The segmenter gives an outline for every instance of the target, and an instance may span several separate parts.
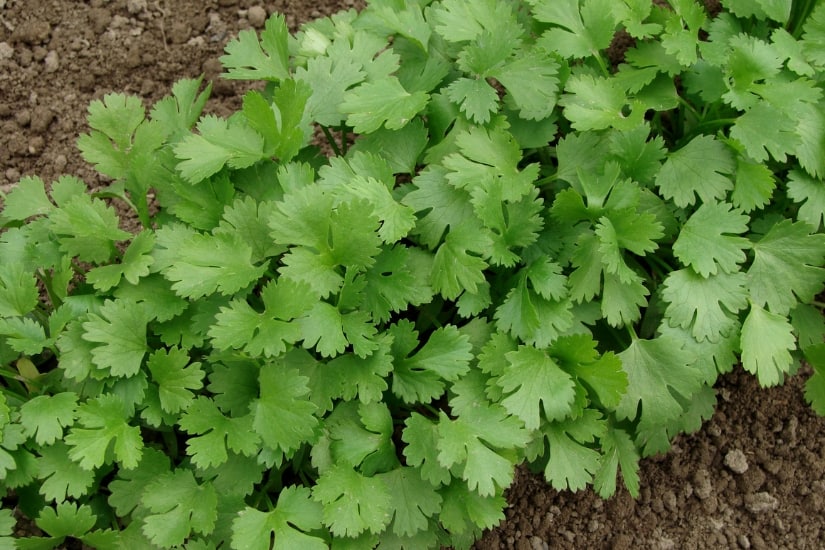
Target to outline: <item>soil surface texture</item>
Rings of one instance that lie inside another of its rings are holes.
[[[762,391],[753,377],[738,370],[721,378],[717,389],[719,408],[698,434],[678,438],[668,455],[643,461],[641,475],[641,497],[634,501],[625,491],[604,502],[590,490],[574,494],[551,490],[544,481],[522,468],[508,494],[507,520],[477,543],[475,549],[706,549],[825,549],[825,419],[819,418],[803,403],[803,378],[797,377],[783,387]],[[244,28],[262,28],[265,17],[276,11],[283,13],[292,31],[301,22],[361,5],[361,0],[275,0],[0,0],[0,189],[7,190],[24,175],[40,175],[47,183],[68,172],[83,178],[92,188],[107,184],[80,157],[75,144],[77,136],[88,131],[85,119],[88,103],[112,91],[139,95],[148,105],[168,94],[175,80],[201,76],[214,82],[214,92],[206,111],[222,115],[238,106],[243,85],[219,80],[219,58],[227,41]]]

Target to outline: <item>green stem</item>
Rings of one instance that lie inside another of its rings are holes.
[[[322,125],[320,126],[332,149],[336,156],[342,156],[341,150],[338,145],[328,127]]]
[[[639,338],[633,326],[631,325],[627,325],[626,327],[627,331],[633,342],[637,341]]]
[[[344,157],[348,152],[348,139],[347,135],[348,131],[346,124],[342,122],[342,123],[339,129],[341,136],[341,147]]]

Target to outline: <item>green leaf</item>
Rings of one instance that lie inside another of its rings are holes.
[[[483,255],[489,249],[490,239],[484,232],[475,231],[471,226],[463,225],[451,230],[435,254],[431,278],[431,283],[434,290],[448,299],[455,299],[464,291],[471,293],[476,293],[479,285],[485,281],[484,270],[488,264],[478,255]]]
[[[69,449],[63,442],[58,442],[53,445],[41,447],[39,451],[41,456],[37,459],[37,476],[42,481],[39,491],[46,499],[62,502],[68,497],[79,498],[87,494],[95,480],[95,471],[85,469],[69,458]]]
[[[510,367],[496,381],[507,396],[500,402],[507,411],[521,419],[529,430],[538,429],[543,418],[551,421],[564,419],[574,411],[572,407],[575,396],[575,381],[544,351],[533,347],[523,346],[516,350],[505,355]]]
[[[740,156],[737,160],[736,178],[733,191],[731,195],[731,201],[735,207],[746,213],[762,208],[769,203],[776,185],[774,174],[769,167],[763,164],[751,162],[745,158]]]
[[[336,465],[321,474],[312,492],[313,499],[323,504],[323,522],[335,535],[343,537],[355,537],[368,531],[377,534],[384,530],[392,518],[392,497],[387,483],[380,477],[367,477],[344,465]]]
[[[492,114],[498,108],[499,100],[496,91],[484,78],[474,78],[460,77],[453,82],[444,90],[447,97],[454,103],[458,105],[461,111],[471,120],[479,124],[485,124],[489,122]]]
[[[34,310],[38,303],[38,297],[37,282],[34,276],[26,270],[25,266],[17,262],[5,262],[0,268],[0,316],[4,317],[23,316]]]
[[[694,205],[697,195],[704,203],[712,202],[724,198],[725,194],[733,188],[732,182],[728,176],[733,174],[736,167],[733,156],[727,147],[712,136],[699,136],[677,151],[670,153],[656,180],[656,184],[665,199],[671,199],[679,207]]]
[[[601,468],[601,454],[591,446],[597,438],[603,437],[606,432],[606,424],[598,411],[587,409],[582,417],[551,423],[541,430],[547,439],[549,447],[549,456],[545,471],[545,477],[556,490],[580,491],[592,482],[594,474]]]
[[[213,401],[203,396],[197,396],[182,416],[179,422],[181,429],[196,436],[187,440],[187,454],[192,457],[192,461],[199,469],[205,469],[211,466],[219,466],[227,461],[228,456],[227,449],[241,454],[252,455],[259,450],[259,437],[252,429],[253,417],[249,415],[238,417],[227,417],[221,412]]]
[[[609,427],[606,433],[601,439],[603,453],[602,466],[595,476],[594,481],[594,488],[602,498],[608,498],[614,495],[616,491],[616,479],[620,467],[623,481],[631,496],[635,498],[639,496],[640,481],[639,476],[639,452],[629,434],[621,428]]]
[[[607,0],[545,0],[528,0],[534,7],[533,15],[539,21],[550,23],[555,26],[544,33],[538,42],[549,51],[556,51],[563,57],[581,58],[593,56],[610,45],[617,24],[612,8],[612,3]]]
[[[80,260],[95,263],[107,262],[115,251],[114,243],[132,237],[129,233],[120,229],[118,225],[119,220],[115,211],[100,199],[92,199],[89,195],[83,194],[75,196],[52,212],[48,218],[53,232],[57,235],[61,250],[71,256],[77,256]]]
[[[708,277],[701,276],[689,269],[670,272],[664,283],[663,297],[669,304],[665,312],[671,326],[680,326],[685,329],[690,329],[693,336],[699,342],[706,341],[717,342],[738,328],[737,313],[748,306],[748,296],[746,288],[746,276],[743,272],[727,273],[722,272]]]
[[[481,529],[493,528],[506,518],[503,511],[506,506],[506,499],[501,495],[484,496],[469,488],[466,483],[456,480],[442,490],[443,504],[439,519],[444,527],[454,533],[471,533],[480,534]]]
[[[143,305],[120,300],[106,300],[97,314],[89,313],[89,320],[82,324],[84,331],[82,338],[86,341],[99,344],[90,350],[94,363],[100,369],[108,370],[112,376],[130,377],[139,372],[144,356],[149,349],[147,342],[147,327],[149,316]]]
[[[541,49],[533,49],[527,52],[518,54],[516,58],[495,70],[492,74],[506,89],[516,108],[521,118],[529,120],[538,120],[547,118],[552,115],[559,97],[559,82],[558,75],[559,65]]]
[[[205,235],[179,226],[172,228],[166,226],[156,232],[157,243],[170,258],[168,264],[158,266],[165,278],[173,282],[172,287],[179,296],[192,299],[200,298],[217,292],[225,296],[229,296],[257,280],[266,271],[266,265],[256,266],[252,260],[252,248],[247,244],[227,235]],[[167,264],[159,261],[156,255],[156,264]]]
[[[787,190],[788,196],[796,202],[801,203],[797,215],[798,220],[806,222],[816,230],[820,229],[825,218],[825,183],[820,180],[816,180],[799,170],[791,170],[788,175]]]
[[[91,284],[99,291],[106,291],[118,285],[123,277],[131,284],[136,285],[141,278],[149,275],[149,269],[155,260],[149,254],[153,249],[155,242],[153,234],[146,230],[135,236],[124,253],[121,263],[102,266],[91,269],[86,275],[86,281]]]
[[[384,393],[388,388],[387,377],[393,369],[393,358],[390,352],[392,337],[387,335],[378,338],[378,347],[374,353],[364,358],[359,357],[354,354],[347,354],[341,355],[330,361],[322,371],[321,376],[328,377],[332,375],[339,381],[340,388],[333,397],[341,397],[348,401],[357,397],[361,402],[367,404],[381,401]]]
[[[146,448],[136,468],[129,470],[122,469],[118,470],[116,478],[108,485],[111,492],[107,502],[114,508],[119,515],[125,517],[141,505],[141,496],[146,486],[152,482],[160,475],[169,471],[170,467],[169,457],[158,449]]]
[[[41,446],[52,445],[55,441],[63,439],[64,428],[71,426],[75,421],[78,396],[72,392],[63,392],[52,395],[42,395],[34,397],[20,406],[20,422],[27,437],[34,437],[37,444]]]
[[[226,55],[222,56],[220,60],[226,71],[222,76],[229,79],[278,81],[289,77],[289,55],[288,42],[289,34],[284,16],[280,14],[275,14],[267,20],[264,31],[261,32],[260,43],[254,30],[244,30],[239,33],[237,38],[227,44],[225,48]]]
[[[279,494],[275,508],[267,513],[248,507],[239,513],[232,523],[233,531],[231,546],[237,550],[290,550],[296,548],[311,550],[323,550],[328,547],[323,539],[307,533],[320,529],[322,522],[322,505],[311,499],[309,488],[290,486],[283,489]]]
[[[214,529],[218,514],[218,496],[210,483],[199,484],[190,470],[177,468],[175,471],[162,474],[146,486],[140,500],[150,513],[143,520],[142,531],[153,543],[163,548],[171,548],[180,545],[194,533],[209,535]]]
[[[751,245],[746,238],[733,236],[747,231],[749,218],[726,203],[713,201],[702,204],[685,223],[673,247],[674,254],[684,265],[689,266],[697,273],[703,277],[720,273],[733,273],[739,270],[739,265],[746,260],[745,252]]]
[[[392,391],[407,402],[430,401],[443,393],[446,382],[455,382],[469,370],[469,363],[472,358],[472,347],[467,336],[463,334],[452,324],[437,329],[431,333],[426,344],[411,355],[412,351],[418,347],[418,334],[410,322],[401,321],[389,329],[394,338],[392,352],[395,358]]]
[[[31,356],[38,354],[46,347],[51,345],[51,340],[46,337],[44,327],[39,323],[30,318],[12,318],[8,319],[0,319],[0,335],[5,336],[6,342],[11,349],[19,353]]]
[[[91,470],[111,462],[110,447],[115,459],[123,468],[130,469],[138,466],[143,450],[143,443],[140,433],[140,428],[129,424],[131,416],[123,399],[113,394],[105,394],[81,405],[77,411],[78,425],[73,426],[64,441],[70,446],[69,457],[80,464],[85,470]]]
[[[807,380],[805,387],[805,399],[811,406],[814,411],[821,416],[825,416],[825,374],[822,369],[825,369],[825,344],[818,343],[807,347],[803,351],[807,362],[813,368],[814,372],[812,376]]]
[[[572,124],[575,129],[583,132],[589,130],[602,130],[610,128],[615,128],[621,130],[629,130],[638,126],[643,123],[644,109],[642,105],[635,101],[631,104],[624,91],[614,79],[583,74],[571,76],[567,81],[565,87],[565,93],[558,103],[564,108],[563,114]],[[629,114],[625,113],[629,104],[631,105]]]
[[[796,342],[791,323],[782,315],[765,310],[756,303],[751,302],[751,309],[743,324],[741,333],[742,365],[749,372],[756,375],[762,387],[774,386],[784,381],[784,375],[790,372],[793,362],[790,352],[796,349]]]
[[[407,444],[403,449],[403,453],[407,460],[407,465],[418,467],[421,477],[435,487],[448,484],[452,478],[449,468],[442,467],[438,461],[437,443],[439,435],[438,424],[415,412],[405,421],[405,427],[402,433],[402,440]]]
[[[76,503],[64,502],[57,504],[56,508],[45,507],[35,521],[37,526],[55,539],[61,539],[68,536],[81,538],[93,528],[97,519],[91,507],[87,505],[78,506]]]
[[[164,411],[170,413],[176,413],[187,408],[192,402],[194,398],[193,390],[202,389],[204,373],[201,369],[201,364],[197,362],[191,363],[188,354],[179,348],[174,347],[168,350],[160,349],[151,354],[147,362],[147,366],[152,376],[153,381],[158,385],[160,404]]]
[[[430,524],[429,518],[431,518],[441,510],[442,498],[431,484],[422,479],[417,468],[407,467],[400,467],[379,476],[384,479],[388,487],[391,498],[390,505],[393,515],[392,531],[398,535],[405,536],[411,536],[428,529]]]
[[[665,336],[661,336],[652,340],[636,339],[625,350],[618,354],[628,378],[628,389],[615,411],[619,419],[640,419],[640,428],[662,425],[680,416],[683,411],[682,402],[688,402],[705,382],[702,372],[693,366],[693,357],[684,348],[680,341]]]
[[[524,447],[531,436],[518,418],[509,415],[503,407],[491,405],[470,410],[455,419],[450,419],[442,410],[440,414],[438,427],[437,458],[440,465],[461,476],[467,483],[469,488],[483,496],[493,496],[513,482],[514,466],[510,453],[503,453],[499,451]]]
[[[410,122],[415,116],[425,108],[429,100],[429,95],[421,91],[410,93],[404,88],[396,77],[389,77],[378,81],[364,83],[346,92],[340,107],[341,111],[348,115],[347,124],[351,126],[356,133],[368,134],[375,131],[384,126],[389,130],[396,130],[400,129]]]
[[[279,449],[286,453],[296,449],[302,444],[311,440],[315,435],[319,425],[319,420],[314,414],[317,408],[309,399],[308,378],[301,375],[297,369],[289,368],[284,362],[278,361],[261,367],[259,380],[260,384],[260,397],[250,406],[254,416],[253,428],[261,437],[263,443],[275,450]]]
[[[816,294],[820,292],[825,281],[825,270],[822,266],[825,261],[825,234],[811,234],[811,226],[804,222],[793,222],[786,218],[772,226],[762,238],[753,244],[754,257],[753,262],[747,272],[748,280],[748,290],[754,303],[760,306],[767,305],[772,313],[786,316],[799,302],[806,303],[813,299]]]
[[[175,156],[182,161],[177,164],[178,170],[183,178],[192,184],[196,184],[216,174],[226,165],[234,169],[246,168],[265,157],[263,137],[253,129],[235,120],[225,120],[212,115],[206,115],[198,122],[197,129],[200,134],[191,134],[174,146]]]
[[[44,181],[37,176],[26,176],[20,179],[4,199],[4,204],[0,219],[13,220],[24,220],[34,216],[47,215],[56,208],[46,195]]]
[[[332,57],[323,56],[310,58],[306,64],[306,68],[302,67],[296,68],[295,77],[308,84],[312,90],[312,94],[307,102],[307,110],[311,118],[320,124],[329,127],[337,127],[346,119],[346,115],[340,110],[340,98],[353,86],[362,82],[366,76],[362,66],[356,60],[345,57]]]
[[[596,348],[598,344],[589,334],[573,334],[561,338],[550,348],[549,353],[562,369],[574,376],[587,390],[589,395],[604,407],[615,408],[620,401],[626,390],[628,382],[626,373],[622,369],[621,362],[613,352],[607,352],[600,356]]]

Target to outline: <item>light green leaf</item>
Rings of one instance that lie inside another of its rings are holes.
[[[746,260],[745,252],[750,246],[749,241],[744,237],[733,236],[747,231],[749,218],[727,203],[711,201],[701,205],[684,224],[673,248],[674,255],[685,265],[690,267],[704,278],[719,273],[732,273],[738,271],[739,265]]]
[[[825,270],[822,266],[825,261],[825,234],[811,234],[811,226],[804,222],[793,222],[788,219],[784,219],[771,227],[769,231],[759,240],[753,244],[754,260],[747,272],[748,280],[748,288],[752,301],[761,306],[767,305],[772,313],[786,316],[799,302],[806,303],[813,299],[816,294],[820,292],[825,281]]]
[[[796,349],[796,342],[793,332],[793,327],[786,317],[766,310],[752,302],[750,311],[743,324],[741,333],[742,363],[745,370],[756,375],[760,383],[764,387],[777,385],[784,381],[784,377],[792,368],[793,360],[790,352]]]
[[[347,124],[351,126],[356,133],[368,134],[377,130],[383,125],[390,130],[397,130],[403,127],[425,108],[429,100],[429,95],[421,91],[411,93],[407,92],[396,77],[391,77],[374,82],[364,83],[345,93],[340,109],[343,113],[348,114]]]
[[[289,55],[288,42],[289,32],[286,25],[285,17],[281,14],[276,14],[268,19],[259,41],[254,30],[242,30],[236,38],[225,46],[226,55],[219,58],[226,70],[222,76],[229,79],[278,81],[289,77]]]
[[[147,328],[149,317],[144,305],[124,300],[106,300],[97,314],[89,313],[89,320],[82,324],[84,331],[82,338],[86,341],[99,344],[90,351],[95,364],[100,369],[108,370],[112,376],[131,377],[138,373],[144,356],[149,349],[147,342]]]
[[[299,548],[309,550],[323,550],[328,548],[324,540],[306,532],[314,532],[321,528],[322,516],[322,505],[312,500],[309,488],[290,486],[280,492],[275,508],[267,513],[253,508],[247,507],[237,515],[232,523],[233,529],[231,547],[238,550],[290,550]]]
[[[694,204],[697,196],[705,203],[712,202],[721,199],[733,188],[733,183],[728,176],[734,173],[736,166],[732,153],[725,145],[711,136],[704,135],[695,138],[682,148],[670,154],[656,178],[656,183],[662,195],[667,199],[672,199],[677,206],[684,207]]]

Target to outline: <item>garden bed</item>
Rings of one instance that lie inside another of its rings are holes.
[[[678,438],[668,456],[644,460],[641,472],[641,497],[635,501],[623,490],[605,502],[589,490],[574,494],[551,490],[542,479],[521,470],[508,494],[507,521],[478,542],[476,548],[819,548],[825,545],[825,518],[821,513],[825,491],[825,423],[803,403],[803,379],[798,377],[782,388],[760,390],[754,377],[738,370],[722,377],[718,385],[719,408],[698,434]],[[300,2],[284,0],[262,4],[243,0],[94,0],[84,3],[67,0],[0,0],[0,189],[7,190],[22,176],[38,174],[47,182],[66,172],[80,176],[92,187],[106,184],[79,156],[75,142],[78,135],[87,131],[85,110],[90,101],[113,91],[140,95],[148,105],[167,95],[174,81],[203,74],[216,85],[205,111],[224,115],[239,106],[241,84],[216,80],[221,68],[217,61],[227,41],[244,28],[262,27],[264,16],[274,11],[283,12],[292,31],[302,22],[358,4],[352,0],[341,2]]]

